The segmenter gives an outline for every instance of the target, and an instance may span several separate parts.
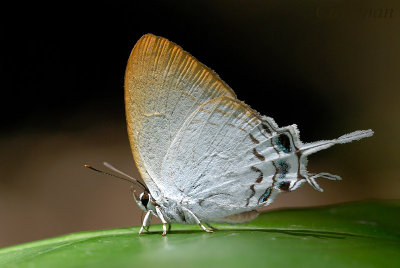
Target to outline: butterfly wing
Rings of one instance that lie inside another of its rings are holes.
[[[164,184],[168,184],[169,189],[176,189],[176,191],[165,191],[173,194],[167,197],[172,199],[180,194],[188,201],[184,204],[196,215],[203,220],[222,222],[239,222],[231,219],[231,215],[244,215],[260,207],[270,205],[279,192],[296,190],[305,181],[318,190],[322,190],[314,180],[317,176],[337,181],[340,177],[327,173],[309,174],[306,168],[308,155],[336,144],[346,143],[373,135],[371,130],[353,132],[342,136],[337,139],[303,144],[300,140],[296,124],[279,128],[272,118],[261,116],[247,105],[240,101],[226,96],[221,96],[205,103],[200,106],[187,118],[175,137],[163,160],[160,177]]]
[[[321,190],[315,180],[318,176],[330,179],[339,179],[339,177],[325,173],[309,174],[306,168],[308,155],[336,144],[349,142],[371,136],[373,131],[358,131],[342,136],[337,139],[304,144],[299,140],[299,133],[295,125],[279,128],[272,118],[261,116],[244,103],[236,99],[234,92],[213,72],[175,44],[163,38],[147,34],[139,40],[132,51],[127,66],[125,78],[125,96],[128,131],[131,146],[136,164],[155,201],[162,195],[165,201],[175,205],[168,209],[173,210],[180,205],[185,206],[201,219],[212,221],[221,221],[235,215],[247,215],[257,208],[271,203],[279,191],[293,190],[306,181],[316,189]]]
[[[270,203],[279,191],[274,188],[274,184],[279,183],[284,177],[292,175],[296,177],[299,163],[296,153],[285,153],[275,141],[282,132],[293,138],[289,143],[293,144],[298,143],[298,134],[295,126],[279,128],[271,118],[261,116],[241,101],[228,97],[223,96],[211,100],[201,106],[188,117],[172,143],[163,161],[161,177],[165,182],[169,181],[169,187],[177,188],[181,192],[193,203],[190,209],[200,218],[217,221],[221,218],[255,209]],[[286,171],[280,166],[287,165]]]
[[[214,98],[221,96],[227,96],[235,98],[234,92],[212,71],[178,46],[164,38],[146,34],[138,41],[132,51],[128,61],[125,76],[125,102],[128,133],[133,154],[138,170],[156,199],[161,187],[159,181],[161,163],[171,143],[187,117],[202,104]]]

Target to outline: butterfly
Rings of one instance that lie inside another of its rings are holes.
[[[152,216],[159,217],[163,224],[163,237],[167,232],[167,226],[171,223],[198,224],[205,232],[213,232],[210,222],[237,224],[250,221],[256,218],[258,214],[257,209],[267,206],[272,203],[279,193],[292,191],[307,183],[317,190],[322,191],[315,178],[325,178],[331,180],[341,180],[339,176],[326,173],[313,174],[307,171],[307,156],[336,144],[346,143],[374,135],[372,130],[356,131],[332,140],[325,140],[304,144],[299,138],[299,132],[296,125],[279,127],[271,117],[263,116],[238,99],[232,89],[215,73],[177,45],[162,37],[146,34],[135,45],[128,60],[125,76],[125,97],[127,128],[131,147],[136,165],[145,184],[135,181],[142,191],[139,195],[135,189],[133,195],[139,207],[146,213],[139,234],[149,227]]]

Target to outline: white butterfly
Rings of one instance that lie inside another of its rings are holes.
[[[140,208],[146,212],[140,233],[150,224],[152,215],[159,217],[163,224],[163,236],[167,233],[166,224],[173,222],[191,224],[198,223],[206,232],[213,232],[208,222],[241,223],[255,219],[258,214],[257,209],[271,204],[276,196],[283,191],[293,191],[306,182],[317,190],[322,191],[315,179],[321,177],[333,180],[340,180],[339,176],[326,173],[312,174],[307,171],[307,156],[336,144],[345,143],[374,135],[372,130],[356,131],[333,140],[327,140],[310,143],[301,143],[296,125],[279,127],[272,118],[261,115],[244,103],[237,99],[232,89],[220,79],[218,75],[197,60],[178,46],[164,38],[148,34],[138,41],[132,51],[127,65],[125,77],[125,96],[127,124],[131,147],[137,167],[146,185],[140,184],[144,191],[139,195],[134,194],[135,199]],[[208,225],[211,229],[206,228],[202,223]]]

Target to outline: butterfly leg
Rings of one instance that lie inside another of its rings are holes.
[[[166,224],[167,224],[169,223],[165,220],[163,215],[159,207],[157,205],[155,208],[158,216],[160,219],[163,225],[163,231],[162,236],[166,236],[167,232]]]
[[[184,208],[183,208],[185,211],[189,213],[200,227],[205,231],[209,233],[212,233],[213,231],[214,230],[207,229],[194,214],[194,213],[189,210],[190,209]]]
[[[215,231],[213,230],[218,230],[218,229],[207,222],[204,223],[208,226],[206,227],[208,227],[212,230]]]
[[[146,229],[147,232],[149,227],[149,222],[151,222],[152,216],[152,210],[148,210],[145,215],[142,225],[139,231],[139,234],[140,236],[143,231],[143,229]],[[146,228],[147,226],[147,230]]]
[[[323,190],[318,184],[315,179],[318,178],[325,178],[331,180],[341,180],[341,177],[337,175],[333,175],[328,173],[322,172],[324,173],[313,174],[315,175],[310,176],[307,180],[312,187],[317,190],[321,192],[323,192]]]

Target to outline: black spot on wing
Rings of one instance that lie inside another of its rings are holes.
[[[290,183],[291,182],[285,181],[281,182],[279,184],[279,189],[283,191],[289,191]]]
[[[279,178],[279,179],[283,179],[289,171],[290,167],[290,166],[286,161],[282,160],[278,161]]]
[[[290,153],[292,150],[291,143],[289,137],[285,134],[281,134],[276,138],[275,142],[279,148],[281,150],[286,153]]]
[[[258,204],[266,202],[270,196],[272,191],[271,187],[268,187],[265,192],[261,195],[258,201]]]

